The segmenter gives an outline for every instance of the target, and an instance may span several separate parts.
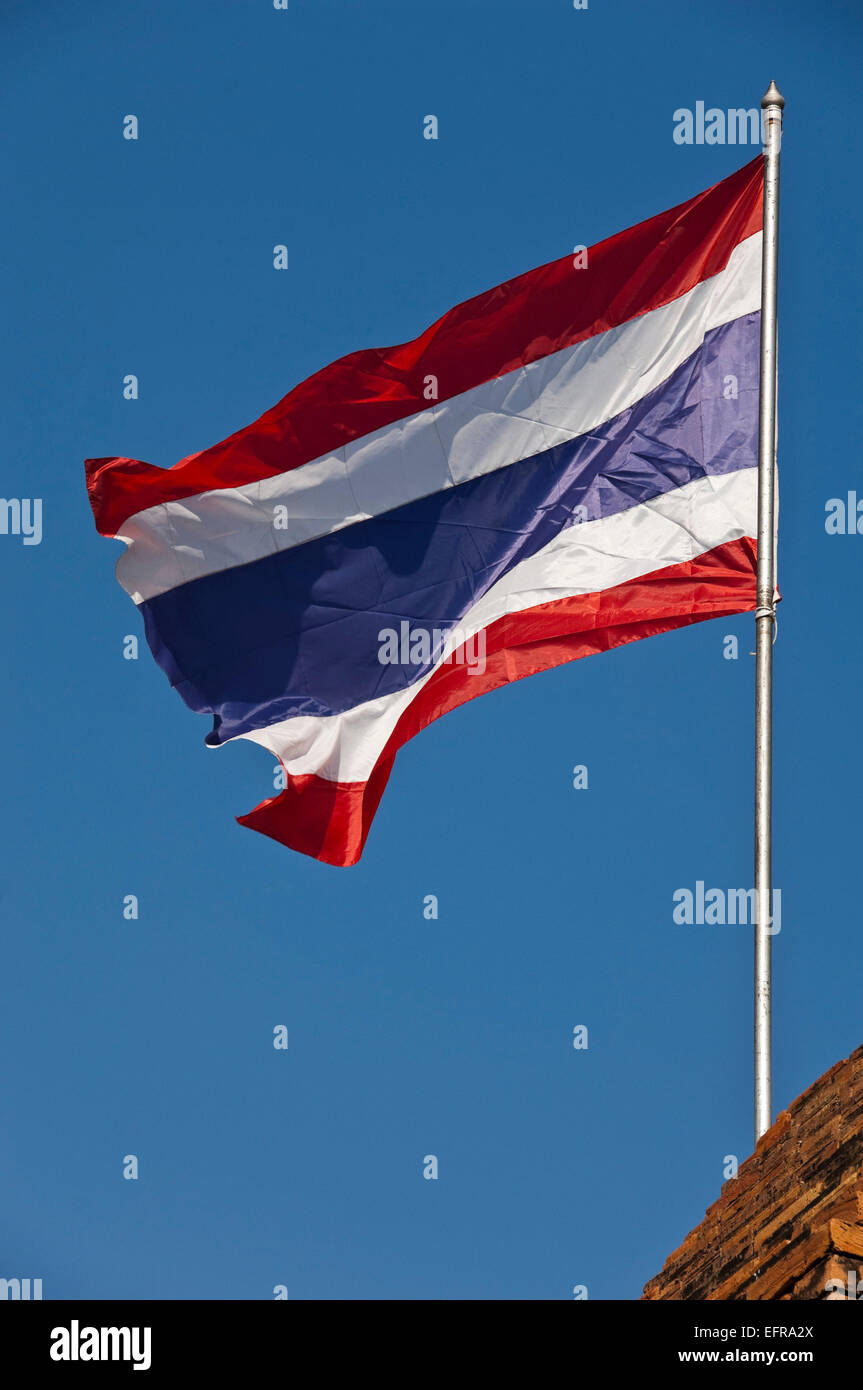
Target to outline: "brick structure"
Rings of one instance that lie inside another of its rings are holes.
[[[863,1298],[863,1050],[861,1046],[847,1059],[836,1064],[781,1113],[734,1178],[724,1183],[720,1197],[643,1291],[644,1300],[742,1300]],[[841,1280],[842,1289],[826,1287],[831,1280]]]

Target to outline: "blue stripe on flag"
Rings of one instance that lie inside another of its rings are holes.
[[[147,637],[156,658],[191,709],[214,714],[214,730],[206,740],[213,744],[294,716],[334,714],[413,683],[427,673],[428,665],[380,664],[378,632],[407,620],[412,628],[450,630],[507,571],[542,550],[572,521],[610,517],[704,476],[755,466],[760,314],[755,313],[708,332],[701,347],[669,379],[630,408],[588,434],[507,467],[266,558],[188,582],[141,604]]]

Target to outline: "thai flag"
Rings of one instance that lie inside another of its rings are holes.
[[[87,461],[88,488],[99,532],[126,542],[117,577],[139,607],[152,653],[190,708],[213,716],[210,746],[245,737],[270,750],[285,768],[286,788],[238,820],[285,844],[333,865],[357,862],[399,747],[430,722],[469,699],[527,675],[646,636],[756,607],[756,475],[762,207],[762,156],[707,191],[595,246],[528,272],[450,310],[415,340],[394,348],[358,351],[315,373],[249,427],[166,470],[123,457]]]

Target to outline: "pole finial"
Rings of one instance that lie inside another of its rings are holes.
[[[762,110],[771,105],[775,105],[782,109],[785,107],[785,100],[776,86],[775,82],[771,80],[769,87],[767,91],[762,98],[760,103]]]

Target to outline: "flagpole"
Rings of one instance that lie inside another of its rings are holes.
[[[758,539],[756,633],[755,780],[754,834],[756,919],[754,926],[754,1102],[756,1143],[772,1124],[772,962],[771,958],[772,858],[772,707],[775,570],[775,535],[777,278],[779,175],[783,98],[772,81],[761,102],[764,142],[763,230],[761,306],[758,465]]]

